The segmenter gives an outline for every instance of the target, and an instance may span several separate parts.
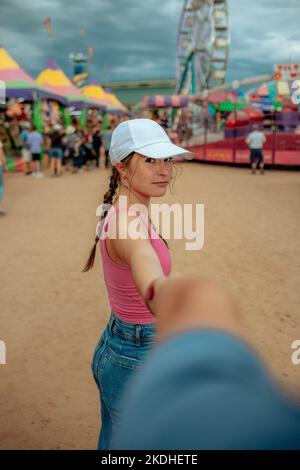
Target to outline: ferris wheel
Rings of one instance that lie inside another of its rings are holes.
[[[227,0],[185,0],[181,16],[177,42],[176,67],[177,89],[178,94],[183,93],[193,95],[200,93],[212,87],[222,85],[225,80],[228,62],[229,44],[229,35],[228,12]]]

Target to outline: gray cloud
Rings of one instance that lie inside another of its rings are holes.
[[[273,63],[287,62],[291,61],[300,63],[300,34],[298,25],[298,21],[300,14],[300,0],[287,0],[283,2],[279,0],[257,0],[250,3],[243,0],[230,0],[231,48],[228,75],[228,79],[236,78],[241,78],[262,73],[273,73]]]
[[[95,62],[90,67],[91,74],[100,79],[121,80],[155,78],[173,78],[175,74],[176,40],[178,26],[183,0],[150,0],[146,3],[139,0],[74,0],[70,2],[58,0],[0,0],[0,42],[30,74],[36,76],[45,65],[48,55],[52,52],[63,69],[70,75],[72,71],[69,53],[94,47]],[[300,0],[251,0],[229,0],[231,42],[228,79],[241,78],[262,73],[272,72],[272,63],[282,61],[300,61],[300,35],[298,25],[300,13]],[[49,40],[42,22],[48,16],[52,17],[53,39]],[[84,38],[80,36],[79,31],[82,26],[85,30]]]

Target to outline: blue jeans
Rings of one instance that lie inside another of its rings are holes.
[[[60,148],[55,148],[55,147],[50,150],[50,157],[55,159],[59,159],[62,160],[63,158],[63,150]]]
[[[111,443],[122,412],[120,404],[129,382],[136,371],[140,370],[146,356],[153,346],[155,341],[155,324],[134,324],[121,321],[112,311],[109,322],[99,341],[94,354],[92,362],[92,367],[93,375],[100,392],[101,414],[101,427],[98,445],[99,450],[109,450],[111,447]]]

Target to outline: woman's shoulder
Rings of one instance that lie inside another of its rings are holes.
[[[112,239],[118,245],[118,241],[131,240],[147,240],[151,238],[151,234],[153,231],[147,215],[143,210],[132,210],[128,207],[114,205],[111,206],[106,215],[103,222],[104,237]]]
[[[147,221],[147,215],[142,210],[136,209],[138,210],[133,210],[129,207],[125,207],[114,205],[112,205],[109,209],[106,215],[105,219],[106,223],[110,223],[110,222],[114,223],[118,226],[126,227],[130,225],[130,224],[134,222],[138,223]]]

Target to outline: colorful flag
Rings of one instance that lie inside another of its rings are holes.
[[[94,60],[94,49],[91,47],[89,47],[88,50],[90,62],[93,62]]]
[[[51,37],[52,35],[52,30],[51,19],[52,18],[48,17],[43,21],[43,23],[45,26],[48,33],[48,36]]]

